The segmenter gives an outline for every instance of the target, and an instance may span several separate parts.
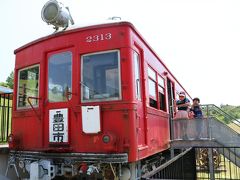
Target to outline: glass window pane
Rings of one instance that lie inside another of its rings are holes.
[[[156,83],[150,79],[148,79],[149,89],[149,95],[156,99]]]
[[[149,104],[150,106],[157,109],[157,101],[151,98],[148,100],[150,101]]]
[[[159,100],[160,110],[166,111],[166,104],[165,95],[160,92],[159,93]]]
[[[82,83],[81,81],[82,89],[82,100],[85,101],[95,101],[112,100],[116,100],[120,99],[120,76],[119,57],[118,51],[114,51],[112,52],[100,53],[96,54],[86,55],[82,57]]]
[[[163,87],[165,87],[164,79],[162,77],[158,75],[158,84]]]
[[[32,67],[24,69],[19,71],[18,83],[18,107],[30,107],[30,106],[27,100],[28,97],[38,97],[39,91],[39,66],[34,66],[36,67]],[[37,106],[38,104],[38,100],[36,99],[31,99],[31,102],[33,106]]]
[[[67,92],[71,92],[72,88],[72,53],[70,52],[63,52],[65,53],[61,53],[53,55],[49,58],[48,67],[48,98],[50,102],[60,102],[67,101],[66,94]]]
[[[162,94],[166,94],[164,92],[164,88],[163,88],[160,86],[158,86],[158,91],[162,93]]]
[[[135,77],[135,85],[136,91],[135,89],[136,99],[141,99],[141,95],[140,80],[140,69],[139,60],[139,56],[135,51],[134,54],[134,61]]]
[[[152,70],[149,66],[148,69],[148,76],[152,78],[152,79],[156,81],[156,74],[154,70]]]

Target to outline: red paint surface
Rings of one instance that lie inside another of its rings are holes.
[[[184,90],[171,73],[156,55],[130,23],[123,22],[119,23],[93,26],[86,28],[81,28],[56,34],[37,40],[22,47],[16,50],[15,83],[14,92],[17,92],[17,88],[18,70],[25,67],[40,64],[40,84],[39,95],[41,99],[39,104],[39,108],[36,108],[37,113],[41,114],[41,121],[36,115],[32,109],[16,110],[16,94],[14,97],[14,105],[12,127],[12,133],[14,137],[14,148],[21,150],[44,151],[57,151],[62,148],[67,152],[73,152],[120,153],[127,152],[129,156],[129,161],[134,161],[142,159],[155,153],[163,151],[169,147],[169,125],[168,110],[166,112],[149,107],[148,97],[148,83],[147,66],[154,67],[156,71],[164,77],[166,82],[167,77],[172,80],[177,91]],[[116,101],[88,103],[81,103],[80,71],[81,69],[80,56],[86,54],[108,50],[120,50],[121,81],[122,95],[122,100]],[[73,55],[72,93],[72,97],[68,102],[56,103],[49,103],[47,99],[47,59],[50,55],[66,51],[71,51]],[[67,144],[54,146],[49,143],[48,139],[49,119],[49,109],[69,108],[69,143]],[[81,105],[99,105],[101,110],[101,132],[97,134],[84,134],[82,130],[81,109]],[[135,98],[135,94],[133,63],[133,49],[140,54],[141,62],[141,68],[142,100],[138,102]],[[86,37],[106,33],[112,33],[111,40],[93,42],[89,43],[85,42]],[[106,144],[102,142],[102,136],[109,133],[111,139],[110,143]]]

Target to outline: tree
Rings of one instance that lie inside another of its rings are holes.
[[[5,82],[0,82],[0,86],[7,87],[8,87],[7,83]]]
[[[6,82],[9,88],[13,89],[14,77],[14,75],[13,70],[8,77],[7,76]]]
[[[7,76],[6,82],[0,82],[0,86],[8,87],[9,88],[13,89],[14,77],[14,75],[13,70],[8,77]]]

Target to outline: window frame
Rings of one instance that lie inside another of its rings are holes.
[[[158,109],[165,112],[167,111],[166,102],[166,82],[164,78],[159,74],[157,72],[157,79],[158,83],[157,81],[158,85],[157,89],[158,91],[158,107],[159,105]],[[159,96],[159,92],[160,93],[164,95],[164,103],[163,101],[164,105],[164,109],[161,109],[161,106],[160,106],[162,98]],[[160,77],[162,81],[163,79],[162,83],[163,81],[163,84],[159,82],[159,81]],[[163,90],[163,94],[160,90],[161,87]]]
[[[158,87],[157,77],[157,73],[149,64],[147,69],[148,81],[148,90],[149,100],[149,104],[148,102],[149,107],[153,108],[158,110],[158,89],[157,85]],[[155,93],[156,97],[155,97],[151,95],[150,95],[149,91],[150,89],[149,85],[150,79],[155,85]],[[151,100],[150,99],[154,100],[156,103],[156,108],[155,106],[151,106],[150,104]],[[154,78],[150,76],[151,74],[149,72],[150,69],[150,72],[154,72],[155,74],[155,78],[153,79]]]
[[[148,106],[151,108],[155,108],[153,109],[157,110],[164,112],[167,112],[166,101],[166,82],[165,78],[163,78],[160,74],[160,73],[155,70],[148,64],[147,72],[148,78],[148,97],[149,101]],[[156,98],[154,98],[151,94],[150,96],[149,89],[149,82],[151,81],[155,83],[155,88]],[[161,109],[161,102],[162,98],[161,98],[159,93],[164,94],[163,95],[164,97],[164,109]],[[151,100],[155,101],[156,105],[156,107],[150,105]],[[152,72],[156,73],[153,80]],[[163,93],[162,93],[161,88],[163,91]],[[150,74],[149,72],[150,69]],[[151,73],[151,77],[150,75]]]
[[[142,101],[140,100],[142,100],[141,87],[141,72],[140,59],[140,55],[135,51],[133,51],[133,55],[134,67],[134,82],[136,86],[135,89],[135,96],[136,100]],[[138,79],[136,77],[136,73],[138,73]],[[137,65],[138,67],[136,67],[136,63]],[[137,79],[138,80],[138,84],[137,81]],[[138,68],[138,70],[136,69]]]
[[[40,88],[40,63],[33,65],[22,68],[17,70],[18,71],[17,86],[17,99],[16,108],[17,110],[26,109],[30,109],[32,108],[31,105],[23,107],[19,107],[19,94],[20,78],[19,80],[20,76],[20,72],[22,71],[36,67],[38,67],[39,70],[38,75],[38,93],[36,98],[39,98]],[[39,100],[37,104],[38,105],[33,105],[33,107],[35,107],[39,108]]]
[[[150,97],[154,100],[157,101],[157,85],[158,83],[156,78],[157,74],[157,73],[152,67],[148,65],[147,73],[148,77],[148,91],[149,97]],[[150,96],[149,90],[149,79],[155,83],[155,91],[156,97],[153,97],[151,94]],[[155,79],[153,79],[150,75],[149,77],[149,73],[148,69],[149,69],[155,73]]]
[[[120,50],[118,49],[113,50],[102,51],[90,53],[80,55],[81,65],[80,80],[80,84],[81,98],[80,96],[81,103],[98,102],[118,101],[122,100],[122,94],[121,77],[121,71],[120,54]],[[112,53],[110,52],[117,52],[118,61],[118,65],[119,73],[118,71],[119,83],[119,97],[117,98],[106,98],[89,100],[84,100],[83,97],[83,89],[84,85],[82,84],[83,82],[83,58],[84,56],[95,55],[108,53]]]

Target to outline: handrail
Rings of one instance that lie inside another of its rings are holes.
[[[72,113],[73,111],[76,118],[77,116],[73,106],[70,102],[69,96],[72,95],[70,96],[75,95],[76,95],[76,94],[69,91],[66,91],[65,96],[70,107],[72,111]]]
[[[187,147],[191,146],[196,146],[198,147],[207,145],[203,143],[210,143],[206,141],[215,141],[222,144],[227,147],[240,147],[240,134],[239,130],[240,126],[238,123],[239,121],[232,115],[220,108],[213,104],[206,104],[201,106],[204,114],[204,118],[197,118],[193,120],[189,120],[188,118],[184,119],[177,119],[175,120],[171,119],[172,121],[171,131],[173,135],[171,138],[175,143],[175,147],[183,145]],[[226,124],[229,123],[235,124],[235,128]],[[220,119],[224,118],[224,121]],[[190,141],[194,139],[196,141]],[[213,143],[211,146],[215,146]],[[186,141],[186,144],[183,142]],[[239,153],[240,156],[240,150]]]
[[[222,115],[229,120],[231,121],[229,122],[231,122],[237,126],[240,127],[240,121],[228,113],[224,111],[220,108],[217,106],[213,104],[204,104],[206,105],[201,105],[201,107],[206,107],[207,109],[207,116],[209,116],[209,112],[212,110],[213,110],[218,113]],[[239,123],[236,123],[237,122]]]
[[[41,98],[37,97],[33,97],[29,96],[28,98],[27,96],[27,100],[32,109],[40,121],[41,119],[41,115],[38,114],[31,101],[29,100],[32,99],[41,100]]]
[[[238,121],[236,118],[231,115],[227,113],[217,106],[213,104],[210,105],[215,106],[213,107],[219,110],[226,115],[235,120]]]
[[[225,121],[226,119],[228,123],[230,123],[234,124],[235,127],[240,128],[240,121],[237,119],[232,115],[226,112],[217,106],[213,104],[202,104],[204,105],[200,105],[203,111],[203,114],[206,119],[208,119],[208,120],[213,118],[218,121],[225,124],[227,126],[234,131],[239,134],[236,129],[232,127],[227,125],[226,122],[224,122],[219,119],[219,114]],[[173,124],[177,122],[175,122],[174,123],[173,118],[171,118],[171,138],[175,137],[174,136],[174,128]],[[211,132],[211,130],[209,130],[207,131]],[[211,137],[211,134],[208,135]],[[179,135],[178,133],[177,136]]]
[[[180,159],[181,158],[191,150],[193,149],[191,148],[189,148],[187,149],[174,157],[161,165],[158,167],[149,172],[148,172],[140,177],[146,179],[148,179],[149,178],[158,172],[167,167],[173,163],[177,161],[176,160]]]

